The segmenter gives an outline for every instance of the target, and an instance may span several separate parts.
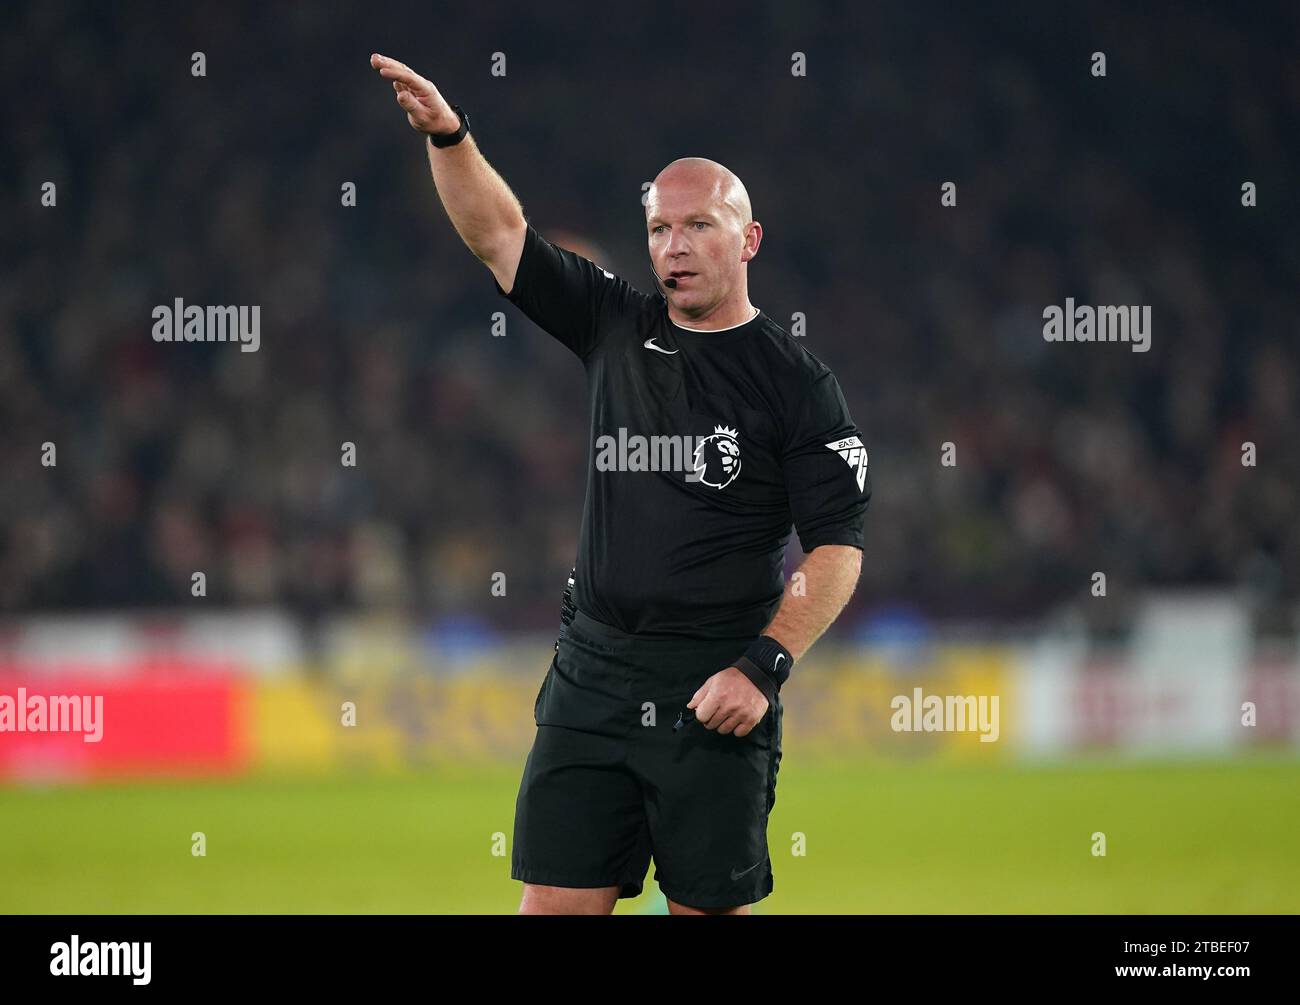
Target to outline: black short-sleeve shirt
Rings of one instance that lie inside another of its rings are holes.
[[[575,575],[574,600],[580,610],[623,631],[655,637],[752,639],[763,631],[783,595],[783,557],[793,524],[805,553],[825,543],[863,547],[863,525],[871,491],[865,446],[833,373],[761,310],[747,323],[719,331],[694,331],[671,322],[663,296],[645,294],[589,260],[546,240],[529,224],[511,293],[495,288],[584,362],[591,419],[587,486]]]

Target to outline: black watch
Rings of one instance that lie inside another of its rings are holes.
[[[437,148],[445,148],[459,143],[469,133],[469,121],[467,113],[457,104],[452,104],[451,109],[456,112],[460,119],[460,126],[456,132],[448,134],[427,134],[430,143]]]

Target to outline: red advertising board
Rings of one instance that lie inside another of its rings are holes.
[[[71,670],[27,672],[11,664],[0,666],[0,779],[85,779],[236,774],[247,768],[251,755],[251,699],[246,681],[227,667],[151,663],[117,669],[111,674]]]

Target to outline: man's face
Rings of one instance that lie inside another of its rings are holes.
[[[743,264],[741,257],[745,239],[745,228],[729,204],[718,199],[716,184],[670,179],[655,184],[647,201],[648,246],[654,268],[662,280],[672,277],[679,281],[675,289],[665,287],[665,293],[677,308],[694,311],[706,311],[726,298],[741,280]]]

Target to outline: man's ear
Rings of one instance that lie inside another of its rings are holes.
[[[745,240],[742,246],[742,254],[741,261],[747,263],[756,257],[762,238],[762,226],[756,221],[752,221],[746,230]]]

